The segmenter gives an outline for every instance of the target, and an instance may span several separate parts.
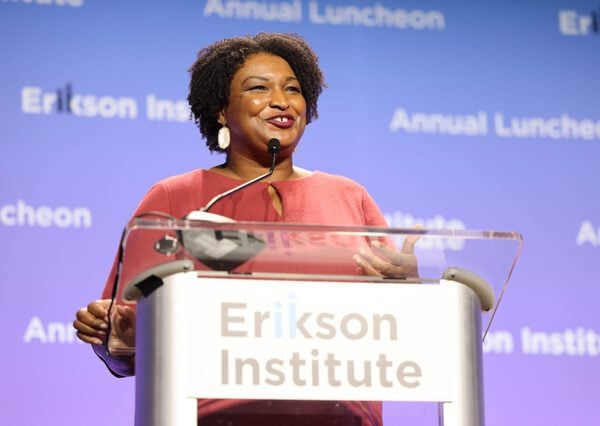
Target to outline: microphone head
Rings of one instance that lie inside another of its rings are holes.
[[[268,142],[268,150],[269,154],[273,155],[279,153],[281,144],[279,140],[276,138],[271,138]]]

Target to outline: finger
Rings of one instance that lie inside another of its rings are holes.
[[[416,265],[416,262],[408,262],[401,266],[397,266],[390,263],[382,262],[384,263],[379,263],[375,266],[370,264],[363,258],[358,255],[355,255],[355,260],[366,274],[374,276],[387,277],[400,279],[413,278],[418,276]]]
[[[414,254],[406,254],[398,252],[397,252],[390,256],[390,263],[395,266],[398,267],[403,267],[412,265],[416,263],[416,258]]]
[[[119,330],[119,332],[123,333],[129,330],[134,328],[135,320],[135,315],[131,309],[127,310],[128,308],[121,306],[117,306],[117,314],[114,318],[115,329]]]
[[[414,245],[421,236],[410,236],[406,238],[404,243],[408,248],[403,247],[403,251],[399,252],[394,249],[392,249],[379,241],[372,241],[371,246],[376,254],[383,256],[389,260],[394,266],[402,266],[408,263],[414,263]],[[411,237],[411,241],[406,241]],[[408,246],[409,243],[412,246]]]
[[[104,300],[98,300],[89,304],[87,307],[88,312],[89,312],[98,318],[102,318],[108,322],[108,309],[110,304],[110,300],[106,299]]]
[[[101,344],[105,341],[106,337],[106,333],[104,331],[100,331],[90,327],[76,320],[73,322],[73,326],[77,331],[76,335],[83,341],[87,343],[96,344]]]
[[[359,248],[359,256],[374,268],[380,272],[384,272],[384,270],[388,269],[391,264],[388,261],[384,260],[365,248]]]
[[[371,246],[375,253],[383,256],[389,260],[393,262],[399,256],[399,252],[395,250],[390,248],[386,245],[381,242],[376,240],[371,242]]]
[[[101,339],[94,337],[88,336],[79,332],[76,334],[79,339],[86,343],[97,345],[103,345],[103,341]]]
[[[362,270],[365,274],[372,276],[377,276],[381,277],[382,275],[380,272],[375,269],[369,264],[359,255],[355,255],[354,254],[353,259]]]
[[[76,319],[85,324],[96,329],[100,330],[104,330],[108,328],[107,319],[103,318],[99,318],[91,313],[85,308],[81,308],[76,314]]]
[[[135,323],[136,314],[134,310],[127,306],[119,305],[117,307],[116,314],[114,318],[116,324],[120,326],[133,327]]]
[[[401,254],[402,253],[406,255],[414,255],[414,247],[416,243],[420,238],[422,236],[418,235],[409,235],[405,237],[401,250]]]
[[[417,276],[417,263],[415,255],[409,255],[393,252],[393,259],[389,262],[385,261],[364,249],[360,249],[359,252],[360,257],[366,262],[370,264],[374,269],[378,271],[380,275],[388,277],[401,278],[413,277]]]
[[[124,305],[118,305],[117,308],[117,313],[122,317],[127,318],[131,320],[135,320],[135,310],[128,306]]]
[[[407,235],[404,240],[401,250],[401,252],[405,254],[414,255],[414,247],[416,243],[421,237],[421,235]],[[414,229],[424,229],[423,225],[419,224],[415,225]]]
[[[131,347],[135,346],[135,320],[136,314],[135,310],[128,306],[120,305],[117,307],[113,331],[113,336],[122,342],[124,347]]]
[[[406,273],[404,264],[400,265],[400,266],[392,264],[393,263],[384,260],[364,249],[360,249],[359,252],[359,257],[367,264],[376,271],[378,276],[394,277],[401,278],[405,277]]]
[[[86,335],[93,337],[96,337],[103,338],[106,336],[106,332],[93,327],[86,324],[76,319],[73,323],[73,327],[79,332]]]

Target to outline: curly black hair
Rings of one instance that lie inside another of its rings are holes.
[[[218,41],[199,51],[197,58],[189,70],[191,77],[188,100],[193,118],[211,151],[223,151],[217,145],[217,133],[221,126],[217,121],[219,112],[228,105],[230,93],[230,84],[234,75],[243,65],[249,56],[259,53],[267,53],[278,56],[287,61],[298,79],[307,105],[306,118],[307,124],[318,117],[317,104],[318,98],[325,86],[324,78],[318,62],[318,57],[302,37],[296,34],[276,33],[260,33],[254,36],[230,38]]]

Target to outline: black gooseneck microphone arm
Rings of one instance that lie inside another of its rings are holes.
[[[207,203],[204,207],[199,210],[202,212],[206,212],[216,203],[222,199],[253,184],[270,176],[273,172],[275,168],[277,156],[280,150],[280,146],[281,144],[279,140],[275,138],[269,140],[267,147],[270,155],[271,153],[272,159],[271,166],[268,172],[253,179],[216,196]]]

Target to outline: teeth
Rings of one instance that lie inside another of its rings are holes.
[[[287,117],[278,117],[277,120],[281,122],[286,122],[290,119]]]

